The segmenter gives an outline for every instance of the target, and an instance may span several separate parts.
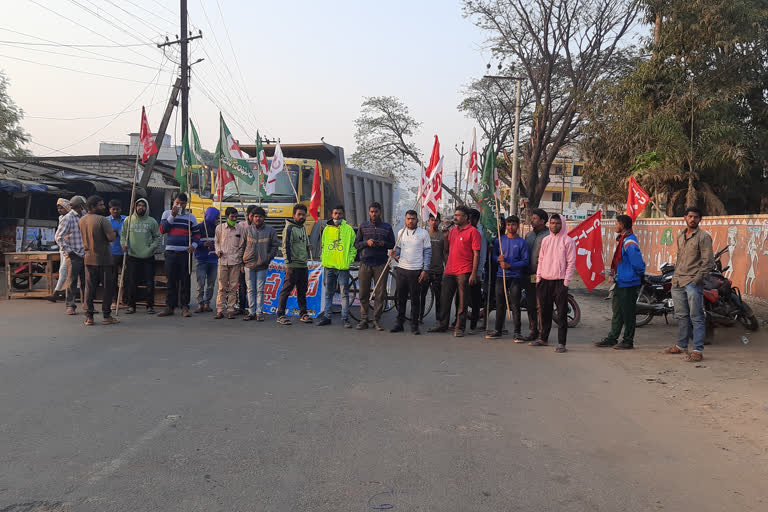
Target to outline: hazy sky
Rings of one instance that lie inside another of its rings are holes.
[[[460,0],[318,1],[189,0],[190,26],[203,31],[203,40],[191,42],[192,60],[206,59],[192,68],[190,112],[206,149],[213,150],[218,139],[218,107],[225,109],[225,118],[235,137],[245,141],[255,137],[256,130],[287,143],[324,141],[344,147],[348,157],[354,150],[354,123],[364,96],[389,95],[400,97],[423,124],[417,140],[422,152],[429,154],[434,133],[439,135],[451,176],[459,160],[453,146],[463,140],[468,148],[473,124],[456,110],[462,86],[483,73],[490,54],[482,48],[485,35],[463,17]],[[147,105],[150,125],[157,129],[176,70],[179,54],[177,46],[164,53],[150,44],[178,34],[178,0],[18,0],[5,3],[0,21],[0,66],[11,81],[10,94],[26,115],[23,125],[33,138],[31,148],[35,155],[61,154],[47,148],[61,149],[70,154],[97,154],[100,141],[127,142],[127,133],[138,131],[141,105]],[[75,45],[111,45],[107,47],[61,47],[52,43]],[[70,68],[123,79],[91,75],[59,68]]]

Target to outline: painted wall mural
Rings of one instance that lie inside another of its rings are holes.
[[[699,226],[711,234],[715,253],[724,248],[728,249],[721,257],[723,266],[729,266],[726,275],[745,295],[768,300],[768,215],[757,215],[753,216],[739,216],[705,217]],[[648,273],[658,274],[660,266],[665,262],[676,262],[677,237],[684,226],[683,218],[670,218],[666,219],[638,219],[633,228],[646,261]],[[602,225],[603,247],[603,256],[608,268],[616,244],[613,220],[604,220]]]

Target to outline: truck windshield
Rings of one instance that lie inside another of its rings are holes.
[[[265,197],[261,198],[263,203],[278,203],[295,202],[294,186],[298,191],[298,178],[300,169],[298,165],[294,164],[286,164],[283,172],[278,175],[276,183],[275,192],[269,197]],[[237,181],[243,201],[259,201],[259,190],[258,183],[256,180],[250,185],[242,181]],[[234,202],[239,200],[236,187],[234,182],[230,182],[225,187],[224,201]],[[293,188],[291,185],[291,180],[293,183]]]

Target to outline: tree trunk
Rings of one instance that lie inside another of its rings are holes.
[[[689,176],[688,181],[688,186],[686,196],[686,206],[696,206],[698,202],[698,195],[696,190],[694,186],[693,176]]]

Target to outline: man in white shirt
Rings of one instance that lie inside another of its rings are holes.
[[[429,234],[426,230],[418,227],[418,215],[416,211],[408,210],[405,216],[405,226],[398,234],[396,247],[390,253],[393,258],[397,259],[398,265],[395,272],[396,276],[396,295],[398,314],[396,325],[389,331],[395,333],[404,331],[405,314],[407,301],[411,298],[411,332],[416,335],[420,334],[419,325],[421,293],[421,283],[428,278],[428,271],[431,260],[431,242]]]

